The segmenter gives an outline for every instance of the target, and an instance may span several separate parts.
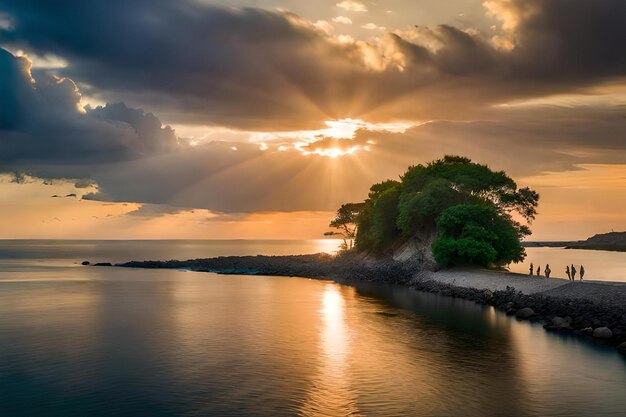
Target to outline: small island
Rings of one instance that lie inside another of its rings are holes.
[[[547,330],[588,337],[602,343],[613,344],[626,354],[626,284],[589,282],[584,283],[510,273],[503,268],[510,263],[522,261],[527,256],[520,240],[531,234],[530,225],[536,216],[539,194],[528,188],[518,188],[515,182],[502,171],[497,172],[463,157],[447,156],[431,163],[411,167],[400,177],[400,181],[388,180],[373,185],[365,202],[342,204],[329,226],[334,230],[325,234],[343,238],[342,250],[336,255],[323,254],[283,256],[232,256],[181,261],[131,261],[116,266],[139,268],[169,268],[225,274],[295,276],[334,280],[348,284],[352,281],[364,281],[405,286],[417,290],[470,300],[494,307],[518,318],[542,322]]]

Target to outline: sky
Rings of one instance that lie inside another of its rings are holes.
[[[626,230],[626,24],[626,2],[619,0],[452,0],[441,2],[421,0],[356,1],[228,0],[0,0],[0,238],[128,239],[133,238],[252,238],[305,239],[321,237],[340,203],[364,200],[371,183],[400,176],[408,167],[455,153],[507,172],[519,185],[535,188],[542,195],[531,241],[583,239],[596,233]]]

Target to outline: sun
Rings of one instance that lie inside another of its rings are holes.
[[[370,152],[370,146],[375,143],[370,140],[363,142],[357,141],[357,132],[361,129],[365,129],[370,131],[403,132],[415,125],[415,122],[372,123],[359,119],[346,118],[346,119],[331,120],[325,121],[326,128],[311,130],[291,132],[281,132],[277,137],[287,138],[294,137],[299,139],[291,143],[291,146],[282,145],[282,150],[294,149],[299,151],[304,155],[314,155],[332,158],[336,158],[355,154],[361,152]],[[267,135],[263,139],[268,140]]]
[[[302,151],[304,155],[318,155],[333,158],[354,154],[360,151],[370,151],[369,146],[364,146],[357,145],[346,148],[337,147],[323,148],[316,148],[311,151]]]

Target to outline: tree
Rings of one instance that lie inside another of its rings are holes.
[[[425,183],[419,191],[411,192],[407,192],[404,187],[399,199],[399,203],[398,216],[396,220],[397,226],[404,236],[409,237],[421,232],[428,232],[436,227],[435,221],[444,209],[453,205],[458,204],[465,200],[464,196],[459,191],[455,190],[447,179],[439,178],[434,178]]]
[[[468,158],[448,155],[443,158],[424,165],[411,166],[402,177],[402,190],[400,198],[400,215],[398,219],[398,225],[404,234],[410,236],[420,228],[434,227],[437,216],[444,210],[454,204],[466,203],[491,204],[503,213],[517,213],[530,223],[535,218],[539,195],[529,188],[518,189],[517,184],[503,171],[493,171],[487,166],[471,162]],[[411,217],[418,216],[417,220]]]
[[[358,229],[357,225],[358,219],[364,207],[365,203],[344,203],[337,211],[336,216],[330,223],[328,226],[339,230],[338,232],[332,232],[324,234],[326,235],[337,235],[342,236],[343,240],[342,249],[347,250],[353,248],[353,243]]]
[[[529,234],[530,230],[526,227],[513,220],[507,215],[502,215],[493,205],[462,204],[447,208],[437,219],[437,239],[433,245],[433,253],[438,263],[442,266],[464,264],[477,264],[485,266],[498,266],[505,265],[511,262],[521,262],[525,256],[525,252],[519,243],[521,238]]]
[[[398,217],[398,207],[400,187],[399,181],[388,180],[383,182],[375,184],[370,188],[370,192],[368,198],[365,202],[358,224],[358,232],[355,243],[359,249],[380,253],[390,249],[397,240],[400,233],[394,221],[389,220]]]
[[[492,265],[523,260],[524,253],[519,240],[530,233],[529,228],[513,220],[515,215],[528,224],[536,217],[539,194],[528,188],[521,188],[503,171],[493,171],[488,166],[475,163],[468,158],[456,156],[446,156],[441,159],[422,165],[412,166],[400,177],[400,181],[388,180],[373,185],[366,200],[359,207],[360,213],[354,217],[338,215],[330,226],[335,227],[347,224],[344,218],[356,221],[351,228],[343,228],[342,233],[351,243],[345,247],[351,247],[353,237],[357,250],[377,254],[384,254],[411,240],[426,252],[430,251],[432,245],[436,242],[438,258],[442,264],[469,263]],[[451,222],[461,228],[453,233],[447,228]],[[476,216],[487,216],[487,223]]]

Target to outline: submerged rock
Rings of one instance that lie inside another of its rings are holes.
[[[593,332],[593,336],[594,338],[603,339],[610,339],[612,336],[612,331],[607,327],[598,327],[600,328],[596,328]]]
[[[619,352],[626,355],[626,342],[622,342],[617,348]]]
[[[516,314],[515,314],[517,318],[519,318],[526,319],[531,317],[536,314],[535,313],[534,310],[528,307],[517,310]]]
[[[568,320],[558,316],[557,316],[552,319],[552,325],[557,329],[565,329],[570,327],[570,323]]]

